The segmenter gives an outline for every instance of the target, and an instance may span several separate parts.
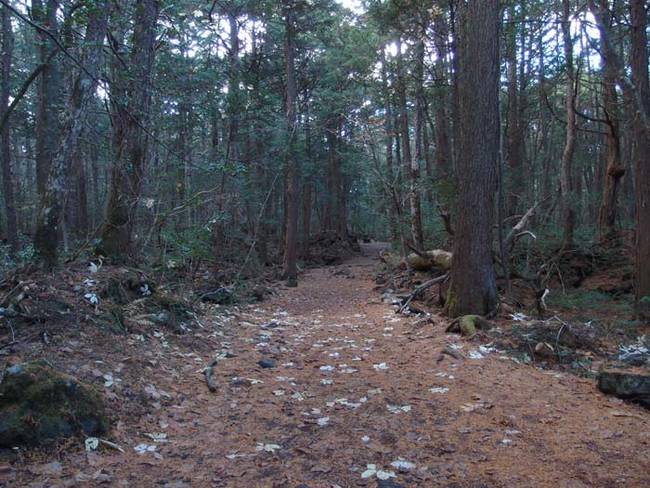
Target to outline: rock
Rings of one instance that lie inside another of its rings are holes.
[[[276,362],[270,359],[265,358],[261,360],[257,363],[261,368],[266,369],[273,368],[276,366]]]
[[[604,393],[613,395],[620,398],[634,401],[650,409],[650,372],[641,369],[635,370],[619,370],[607,369],[600,372],[598,378],[598,388]]]
[[[555,352],[552,346],[545,342],[538,342],[534,348],[535,355],[541,358],[549,359],[555,357]]]
[[[44,361],[35,361],[8,367],[0,384],[0,447],[29,446],[37,446],[47,441],[71,436],[82,433],[88,436],[97,436],[107,432],[109,424],[104,412],[103,400],[91,387],[84,385],[73,378],[57,371]]]
[[[414,253],[409,254],[407,257],[407,261],[410,267],[418,271],[427,271],[435,267],[444,270],[449,270],[451,267],[452,253],[450,252],[439,249],[424,252],[425,257]]]

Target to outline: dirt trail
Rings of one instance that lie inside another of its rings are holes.
[[[196,363],[183,367],[182,382],[168,383],[174,398],[121,430],[122,441],[144,432],[165,432],[167,441],[156,444],[156,451],[136,455],[130,445],[125,455],[112,451],[63,455],[61,480],[70,479],[76,465],[105,472],[107,486],[281,487],[347,487],[351,486],[414,487],[569,487],[650,486],[650,415],[642,409],[599,394],[590,380],[520,365],[496,351],[480,350],[479,345],[445,333],[442,317],[434,325],[416,326],[417,318],[400,316],[374,292],[371,276],[376,261],[364,255],[339,266],[306,271],[297,289],[284,289],[272,300],[240,312],[237,323],[215,340],[236,356],[224,359],[214,368],[219,391],[209,393]],[[452,345],[465,359],[441,355],[442,348]],[[40,486],[65,486],[64,481],[52,485],[43,474],[35,477]],[[263,359],[273,360],[276,366],[264,370],[256,363]],[[366,253],[375,254],[376,248],[366,246]]]

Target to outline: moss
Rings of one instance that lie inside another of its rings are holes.
[[[18,445],[38,445],[45,441],[74,435],[80,433],[88,435],[99,435],[109,430],[102,400],[98,393],[74,379],[55,370],[42,360],[13,366],[6,370],[0,388],[0,446],[11,447]]]
[[[493,327],[490,322],[484,318],[478,315],[465,315],[452,321],[446,330],[448,332],[452,332],[459,333],[464,336],[471,337],[475,335],[478,330],[488,330]]]

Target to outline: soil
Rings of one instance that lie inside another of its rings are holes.
[[[280,289],[268,302],[244,307],[215,307],[203,312],[198,326],[182,336],[156,328],[119,337],[97,327],[76,328],[72,325],[49,332],[49,340],[10,353],[24,360],[37,355],[61,369],[104,388],[114,427],[107,440],[123,448],[124,453],[101,443],[97,451],[85,452],[83,439],[73,439],[58,446],[36,451],[15,450],[0,459],[0,485],[28,487],[83,486],[311,487],[571,487],[650,486],[650,411],[599,393],[593,379],[517,363],[511,357],[480,342],[444,332],[449,322],[436,314],[428,321],[396,314],[392,305],[383,302],[372,281],[380,244],[366,244],[363,254],[336,266],[312,269],[301,275],[298,289]],[[219,353],[223,355],[214,368],[215,393],[208,389],[202,369]],[[5,351],[4,364],[11,360]]]

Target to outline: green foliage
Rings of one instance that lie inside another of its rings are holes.
[[[560,290],[551,291],[547,299],[547,303],[550,308],[558,308],[579,311],[588,317],[589,310],[604,311],[610,311],[614,313],[627,313],[631,312],[631,301],[627,298],[615,300],[612,295],[592,290],[577,289],[573,290],[567,290],[565,294]]]
[[[162,244],[166,252],[166,260],[168,264],[171,260],[178,263],[184,263],[188,261],[196,261],[211,262],[214,256],[212,240],[212,233],[209,227],[201,226],[203,227],[193,227],[178,230],[173,228],[166,228],[162,230],[161,237]]]

